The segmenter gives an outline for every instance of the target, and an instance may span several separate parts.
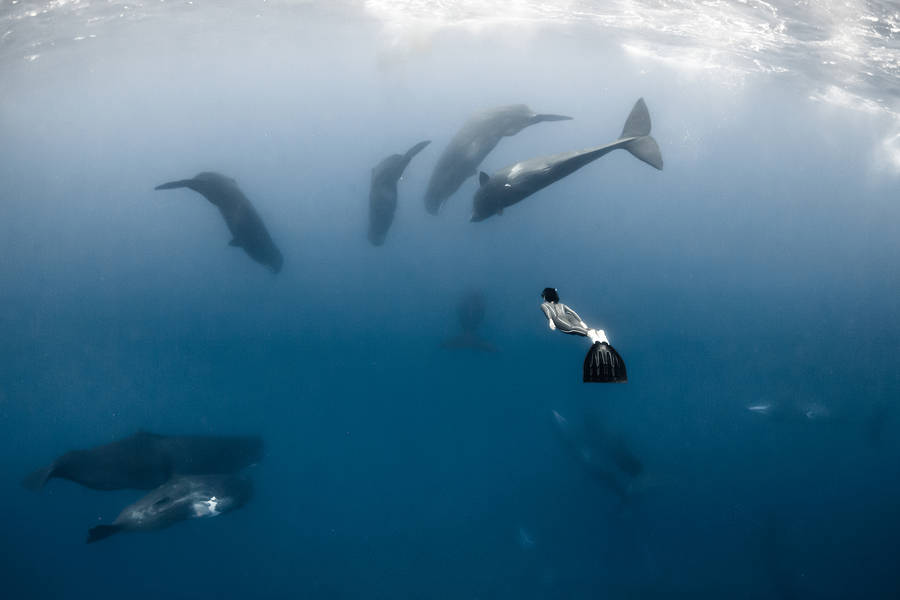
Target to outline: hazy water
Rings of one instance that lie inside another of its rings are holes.
[[[400,2],[108,3],[0,3],[0,364],[1,580],[8,597],[280,597],[346,598],[897,597],[899,419],[890,409],[898,399],[900,208],[897,203],[898,9],[890,3],[637,2],[485,3]],[[267,458],[251,472],[258,492],[248,507],[217,519],[83,545],[87,528],[112,519],[138,492],[100,493],[57,480],[35,495],[19,487],[20,477],[68,449],[108,442],[141,428],[164,433],[262,433]],[[470,112],[498,104],[525,102],[538,111],[573,115],[573,121],[537,125],[501,142],[481,166],[490,172],[524,158],[613,141],[636,98],[645,97],[667,168],[659,173],[623,153],[610,155],[484,223],[468,223],[474,180],[469,180],[436,218],[424,213],[422,193],[440,151]],[[276,277],[232,247],[218,212],[198,195],[153,191],[154,185],[207,169],[232,175],[255,204],[285,256],[285,269]],[[640,491],[625,505],[583,470],[553,434],[551,409],[578,423],[592,411],[626,438],[647,467]],[[583,385],[578,374],[586,345],[547,330],[536,305],[550,284],[593,325],[604,327],[628,363],[630,379],[624,386]],[[383,158],[425,138],[433,141],[408,168],[386,246],[373,249],[366,240],[369,169]],[[483,289],[488,307],[482,334],[501,349],[492,355],[441,350],[440,342],[456,332],[455,302],[471,288]],[[826,405],[836,417],[828,422],[769,422],[744,407],[765,402]],[[865,435],[870,415],[888,406],[880,446]]]

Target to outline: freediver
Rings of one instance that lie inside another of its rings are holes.
[[[589,338],[592,344],[585,358],[583,368],[583,382],[619,383],[628,381],[625,364],[618,352],[610,345],[604,330],[590,328],[573,309],[560,302],[559,296],[556,288],[544,288],[541,296],[544,301],[541,305],[542,310],[548,319],[550,330],[558,330],[566,334],[583,336]]]

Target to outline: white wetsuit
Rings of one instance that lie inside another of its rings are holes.
[[[567,334],[584,336],[589,338],[592,343],[600,342],[603,343],[609,343],[604,331],[590,328],[573,309],[562,303],[545,301],[541,304],[541,308],[549,322],[549,326],[551,330],[558,330]]]

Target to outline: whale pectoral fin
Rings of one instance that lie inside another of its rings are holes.
[[[118,525],[99,525],[90,529],[86,541],[88,544],[93,543],[106,538],[120,531],[122,527]]]
[[[47,481],[49,479],[53,476],[53,472],[55,468],[55,463],[48,466],[37,470],[36,470],[24,478],[21,483],[24,488],[31,491],[36,491],[43,487]]]
[[[229,243],[228,245],[232,247],[241,247],[241,243],[235,238],[233,238]]]
[[[486,185],[490,179],[489,175],[483,171],[482,170],[479,174],[479,185],[482,186]]]

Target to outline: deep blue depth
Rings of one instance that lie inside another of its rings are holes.
[[[878,118],[813,103],[790,78],[756,79],[738,86],[637,61],[579,28],[499,41],[448,33],[399,66],[375,61],[375,33],[362,23],[328,23],[313,36],[264,39],[214,30],[169,38],[123,32],[102,46],[82,46],[31,63],[10,65],[0,95],[0,592],[7,598],[688,598],[900,598],[897,554],[900,366],[900,217],[896,173],[876,167],[883,124]],[[85,546],[87,528],[111,520],[141,492],[96,492],[56,479],[38,494],[20,488],[21,477],[67,450],[106,443],[142,429],[160,433],[262,434],[267,456],[251,473],[257,488],[251,504],[229,515]],[[521,101],[538,111],[573,115],[573,121],[539,124],[502,141],[481,167],[489,172],[524,158],[612,142],[636,98],[645,97],[666,165],[659,173],[622,152],[613,153],[482,224],[467,222],[475,180],[468,180],[437,218],[425,214],[421,194],[440,151],[471,111]],[[235,249],[216,209],[193,192],[153,192],[154,185],[213,169],[233,176],[256,207],[285,256],[284,270],[275,276]],[[553,432],[552,409],[579,424],[591,412],[623,436],[646,465],[640,489],[625,503],[587,475]],[[602,327],[628,363],[629,383],[609,386],[580,383],[586,341],[549,332],[538,307],[544,286],[554,286],[591,326]],[[383,248],[365,240],[369,169],[422,139],[434,140],[409,166],[400,184],[398,213]],[[493,354],[441,349],[441,341],[457,332],[455,304],[471,288],[484,291],[488,315],[480,332],[500,350]],[[764,402],[825,405],[836,417],[826,422],[772,422],[745,409]],[[880,442],[865,433],[871,414],[886,406]]]

